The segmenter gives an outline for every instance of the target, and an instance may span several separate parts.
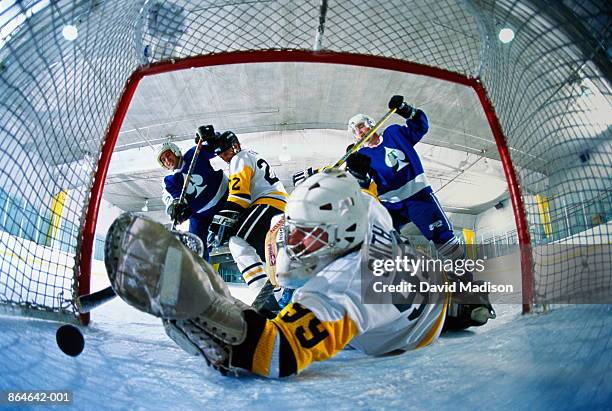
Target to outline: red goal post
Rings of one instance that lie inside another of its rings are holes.
[[[578,290],[583,294],[610,286],[610,271],[600,270],[595,278],[574,272],[567,262],[547,262],[542,246],[553,244],[610,244],[612,197],[609,187],[612,159],[610,116],[610,59],[605,45],[609,42],[609,6],[600,1],[483,0],[409,1],[231,0],[121,1],[8,1],[0,5],[0,148],[4,161],[0,166],[0,307],[49,318],[78,317],[73,298],[89,291],[95,227],[108,165],[126,110],[139,82],[144,76],[179,69],[241,63],[299,61],[356,65],[420,74],[462,84],[475,90],[491,127],[508,184],[521,250],[525,311],[532,303],[549,304]],[[512,28],[516,38],[507,44],[497,40],[501,28]],[[78,29],[78,38],[69,40],[62,33],[71,25]],[[592,263],[609,260],[610,252],[603,247],[605,255]]]
[[[92,255],[94,236],[99,206],[112,153],[127,111],[141,79],[146,76],[187,69],[220,65],[271,62],[303,62],[351,65],[397,71],[407,73],[423,75],[464,85],[473,88],[478,96],[485,112],[497,145],[507,181],[522,252],[523,306],[524,312],[528,312],[533,296],[533,285],[531,267],[530,241],[525,210],[521,196],[518,181],[499,122],[492,105],[479,79],[471,78],[439,68],[383,57],[352,54],[293,50],[260,50],[262,51],[224,53],[206,56],[196,56],[177,61],[157,63],[138,70],[131,75],[119,101],[105,141],[95,177],[83,235],[82,254],[80,265],[82,278],[79,289],[79,296],[90,293],[88,277],[91,270],[90,262]],[[83,323],[88,322],[88,314],[82,314]]]

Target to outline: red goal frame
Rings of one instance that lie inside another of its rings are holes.
[[[505,137],[493,106],[479,78],[472,78],[446,70],[407,61],[369,55],[334,52],[322,52],[302,50],[264,50],[258,51],[232,52],[190,57],[179,60],[165,61],[138,68],[128,79],[108,129],[94,178],[82,234],[81,252],[78,267],[79,273],[78,294],[82,295],[90,293],[91,260],[93,253],[95,231],[101,199],[111,157],[123,122],[140,80],[146,76],[193,68],[234,64],[269,62],[305,62],[349,65],[383,69],[427,76],[468,86],[474,89],[482,106],[496,143],[507,182],[514,213],[521,253],[521,264],[523,313],[529,312],[533,298],[533,283],[531,243],[525,209],[516,172],[512,163]],[[88,313],[79,315],[81,322],[85,325],[89,323],[90,317]]]

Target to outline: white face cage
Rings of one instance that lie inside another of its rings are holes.
[[[334,248],[338,241],[338,228],[336,224],[309,223],[286,221],[284,228],[285,232],[284,239],[284,246],[290,259],[295,261],[313,257],[314,258],[332,253]],[[289,244],[289,240],[294,236],[296,232],[303,234],[303,238],[296,244]]]

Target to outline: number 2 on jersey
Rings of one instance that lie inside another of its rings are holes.
[[[275,183],[279,182],[279,180],[276,176],[273,171],[271,171],[269,164],[263,159],[258,159],[257,164],[258,168],[263,169],[265,173],[265,179],[270,185],[274,185]]]
[[[231,181],[232,181],[231,190],[235,191],[239,191],[240,189],[240,185],[239,187],[240,181],[241,181],[239,177],[233,177]]]

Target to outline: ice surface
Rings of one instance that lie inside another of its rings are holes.
[[[206,366],[202,358],[188,356],[166,336],[158,319],[139,312],[117,299],[92,313],[92,325],[83,328],[86,341],[85,351],[77,358],[65,356],[56,346],[54,335],[59,323],[24,318],[0,317],[0,390],[73,390],[75,409],[217,410],[300,409],[314,410],[377,409],[537,409],[610,409],[612,405],[612,306],[569,306],[544,314],[521,316],[519,305],[498,305],[499,318],[478,329],[446,335],[430,347],[396,356],[378,358],[368,357],[354,351],[344,351],[329,361],[315,364],[298,376],[282,380],[268,380],[256,377],[224,377]],[[233,291],[247,300],[252,297],[245,287],[233,286]]]

